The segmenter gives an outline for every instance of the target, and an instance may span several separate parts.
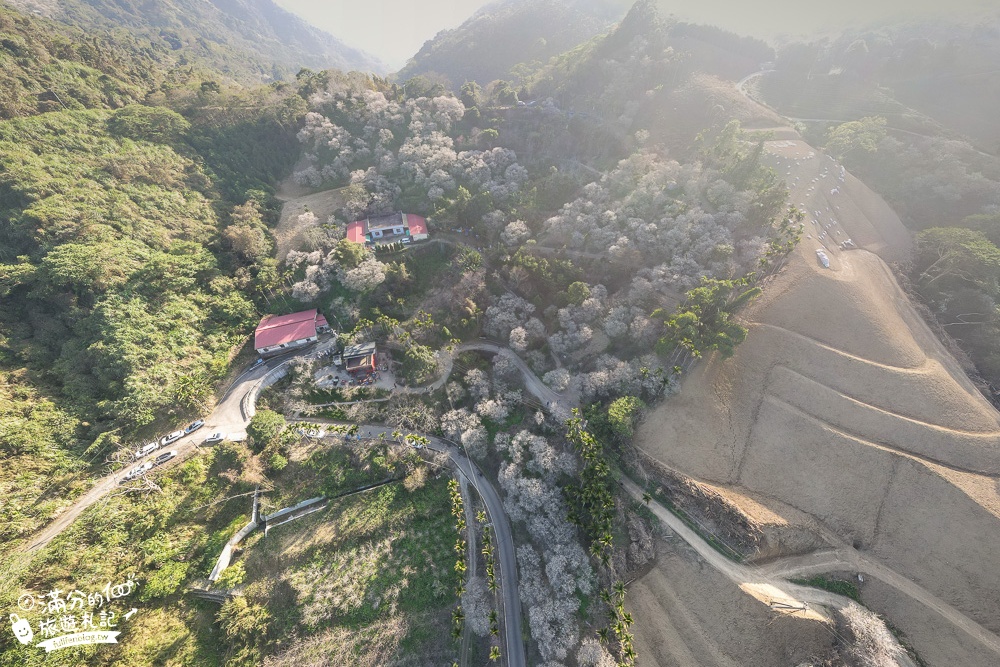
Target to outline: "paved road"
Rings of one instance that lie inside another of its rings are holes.
[[[269,372],[293,358],[297,352],[274,358],[250,368],[235,380],[215,409],[205,420],[205,426],[167,447],[178,452],[178,456],[171,465],[184,460],[195,453],[199,444],[212,432],[219,431],[244,435],[247,421],[242,415],[241,404],[246,393]],[[84,494],[33,537],[18,548],[17,552],[34,552],[44,547],[84,512],[107,494],[119,488],[122,476],[128,468],[116,471],[100,479]]]
[[[781,559],[763,566],[749,566],[736,563],[724,557],[670,511],[654,500],[648,503],[649,509],[664,523],[698,552],[701,557],[749,594],[780,612],[802,615],[816,614],[823,617],[822,607],[843,608],[851,602],[848,598],[822,590],[790,583],[788,579],[838,571],[855,571],[879,579],[939,614],[942,620],[965,632],[973,639],[997,654],[1000,665],[1000,638],[925,589],[894,571],[866,557],[832,533],[824,532],[823,536],[839,545],[837,549],[821,551],[806,555]],[[624,479],[623,484],[626,491],[636,499],[642,499],[643,490],[630,480]],[[898,659],[904,667],[916,667],[907,655]]]
[[[787,116],[772,107],[761,100],[752,97],[746,87],[750,80],[764,75],[775,70],[759,70],[748,75],[735,84],[736,89],[745,97],[791,121],[805,123],[835,123],[840,124],[858,120],[858,118],[839,119],[827,118],[812,118]],[[887,130],[918,137],[929,139],[937,139],[948,138],[941,135],[926,134],[889,125],[885,125]],[[993,158],[998,156],[983,151],[972,144],[970,139],[964,138],[971,150],[984,157]]]
[[[521,634],[521,606],[519,596],[515,552],[510,524],[498,492],[478,468],[466,455],[463,448],[447,440],[427,434],[417,434],[427,438],[430,442],[429,449],[446,453],[455,465],[459,472],[468,479],[484,501],[488,516],[493,526],[504,611],[504,632],[508,665],[512,667],[526,667],[526,656]],[[358,426],[358,436],[373,439],[385,434],[386,439],[392,440],[392,433],[398,429],[381,425],[367,424]],[[318,419],[303,419],[311,423],[350,426],[346,422]]]
[[[521,635],[521,607],[518,592],[516,560],[510,524],[497,491],[459,446],[436,436],[424,435],[431,443],[429,448],[448,454],[460,473],[470,481],[483,500],[494,529],[504,610],[504,629],[507,663],[511,667],[526,667],[526,654]],[[171,445],[179,453],[172,465],[193,455],[198,445],[211,431],[244,434],[256,399],[254,390],[265,376],[299,354],[293,353],[251,367],[235,380],[214,411],[205,420],[206,426]],[[85,511],[107,494],[118,488],[122,470],[101,479],[82,497],[18,550],[22,552],[37,551],[46,545]],[[377,438],[382,433],[389,439],[395,429],[379,425],[365,425],[358,427],[361,437]],[[492,343],[473,343],[471,348],[497,352],[505,349]],[[524,365],[525,378],[534,376]],[[311,349],[306,355],[313,355],[323,347]],[[323,420],[307,420],[318,423],[337,423]],[[535,376],[534,381],[549,391]]]

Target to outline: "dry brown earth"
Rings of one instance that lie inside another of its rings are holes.
[[[768,607],[742,592],[735,583],[697,557],[687,545],[677,538],[657,541],[657,566],[629,587],[628,605],[637,622],[634,627],[639,666],[678,667],[701,667],[709,665],[724,667],[744,667],[750,665],[797,665],[812,656],[825,654],[832,647],[833,635],[826,624],[773,613]]]
[[[770,159],[792,189],[792,201],[809,214],[803,241],[785,270],[765,290],[765,295],[744,314],[750,336],[731,359],[709,358],[684,379],[681,393],[661,405],[639,430],[637,441],[648,455],[679,472],[734,490],[735,503],[743,495],[792,522],[799,512],[871,558],[926,589],[993,633],[1000,633],[1000,579],[995,572],[1000,547],[1000,416],[976,389],[915,311],[884,262],[904,260],[909,250],[909,235],[884,201],[847,173],[841,183],[840,166],[797,139],[768,143]],[[877,594],[879,610],[905,633],[929,665],[986,664],[984,654],[1000,665],[1000,654],[973,645],[975,640],[893,589]],[[849,236],[863,249],[843,251],[837,245]],[[831,268],[819,266],[815,250],[825,248]],[[964,652],[981,656],[966,663],[946,659]],[[636,626],[651,622],[643,613]]]

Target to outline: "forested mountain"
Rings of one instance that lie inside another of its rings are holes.
[[[157,57],[175,68],[206,68],[237,81],[252,83],[286,78],[303,67],[384,72],[386,67],[374,57],[348,46],[335,37],[314,27],[268,0],[178,0],[174,2],[116,2],[112,0],[9,0],[11,4],[25,12],[49,18],[56,22],[84,32],[90,38],[105,39],[108,33],[125,40],[139,39],[144,48],[159,52]]]
[[[178,69],[177,61],[195,52],[185,46],[172,53],[140,27],[136,37],[124,28],[94,35],[5,7],[0,9],[3,90],[0,130],[0,449],[17,479],[0,475],[0,488],[7,497],[24,500],[1,506],[6,541],[45,522],[124,438],[129,439],[156,420],[200,409],[258,314],[255,299],[278,279],[267,224],[276,220],[270,189],[298,157],[294,138],[306,106],[295,84],[277,83],[256,88],[240,88],[206,63]]]
[[[456,89],[466,81],[475,81],[484,85],[496,79],[507,78],[512,67],[521,63],[535,69],[552,57],[608,29],[623,16],[630,3],[619,0],[543,0],[539,2],[520,0],[500,0],[483,8],[456,29],[443,31],[427,42],[396,77],[404,81],[418,74],[441,79]]]
[[[995,110],[1000,102],[1000,72],[995,65],[1000,61],[1000,14],[972,23],[944,21],[896,25],[860,32],[849,32],[833,40],[790,43],[780,50],[776,63],[776,71],[763,80],[761,89],[768,101],[792,116],[853,120],[866,115],[883,114],[893,126],[924,133],[943,132],[968,137],[981,149],[994,154],[1000,147],[1000,130],[995,122]]]
[[[760,119],[760,107],[747,105],[728,81],[756,68],[774,54],[766,43],[710,27],[677,22],[664,18],[652,1],[638,1],[616,27],[550,59],[541,67],[520,67],[520,82],[497,81],[485,90],[488,97],[509,105],[519,96],[522,104],[505,113],[502,130],[525,160],[534,155],[573,155],[585,160],[621,158],[638,145],[661,145],[689,153],[694,137],[710,125],[722,125],[731,117],[751,125]],[[538,131],[539,118],[548,118],[546,131]],[[761,126],[769,126],[775,121],[766,119]]]

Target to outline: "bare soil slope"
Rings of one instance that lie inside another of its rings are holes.
[[[634,627],[639,667],[701,667],[709,665],[724,667],[742,667],[748,665],[798,665],[812,657],[825,655],[832,647],[834,635],[825,624],[788,615],[777,615],[749,595],[744,595],[735,584],[696,556],[692,550],[678,538],[657,541],[657,565],[631,585],[628,600],[630,611],[638,619]]]
[[[636,441],[653,458],[683,473],[724,486],[732,486],[781,515],[785,504],[805,513],[876,560],[927,589],[994,633],[1000,632],[1000,579],[994,571],[1000,544],[1000,416],[979,393],[915,311],[884,262],[906,259],[909,236],[885,202],[827,158],[798,140],[769,141],[771,160],[790,185],[793,202],[808,213],[805,238],[786,268],[744,316],[750,335],[731,360],[713,358],[697,367],[683,383],[681,393],[660,406],[640,429]],[[888,619],[908,633],[917,651],[928,656],[948,655],[947,642],[972,640],[924,623],[907,628],[913,610],[897,615],[887,603]],[[816,249],[823,249],[831,261],[827,270],[817,262]],[[862,249],[840,250],[840,241],[851,237]]]

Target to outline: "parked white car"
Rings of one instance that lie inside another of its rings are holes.
[[[124,483],[132,480],[140,476],[152,468],[154,464],[149,460],[126,473],[123,477],[120,483]]]
[[[178,430],[167,435],[163,437],[160,441],[160,445],[161,447],[169,445],[183,437],[186,434],[182,431]]]
[[[146,444],[139,448],[135,453],[135,458],[140,459],[148,455],[160,447],[158,442],[154,441],[154,442]]]

